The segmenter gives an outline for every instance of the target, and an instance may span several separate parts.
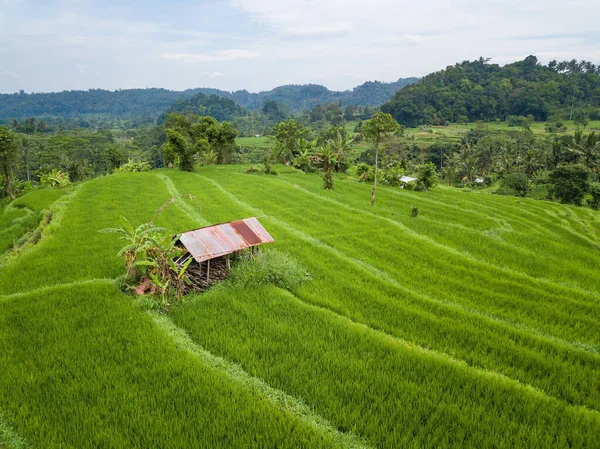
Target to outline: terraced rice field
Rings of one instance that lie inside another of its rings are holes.
[[[323,191],[319,177],[280,168],[280,176],[245,175],[243,166],[201,168],[196,174],[171,171],[114,175],[85,183],[55,202],[52,222],[38,244],[4,260],[0,270],[0,396],[0,447],[345,447],[598,447],[600,436],[600,213],[551,203],[440,188],[424,193],[381,187],[375,207],[369,206],[370,187],[348,179],[337,179],[334,191]],[[123,267],[115,255],[120,245],[111,235],[96,231],[117,225],[120,214],[138,224],[146,221],[169,196],[191,192],[201,200],[201,211],[182,201],[170,207],[157,223],[176,231],[257,215],[276,241],[264,250],[285,253],[310,272],[310,279],[289,291],[270,285],[248,287],[226,282],[203,294],[190,296],[166,316],[141,310],[114,284]],[[47,194],[39,190],[23,198],[33,204]],[[0,219],[12,223],[12,211],[6,206]],[[419,217],[409,216],[413,205],[420,209]]]

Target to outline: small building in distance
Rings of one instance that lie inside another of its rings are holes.
[[[407,176],[401,176],[400,178],[401,186],[399,187],[403,188],[407,185],[406,184],[413,182],[415,182],[419,179]]]
[[[257,246],[275,241],[255,216],[241,220],[209,226],[184,232],[179,237],[178,245],[186,249],[186,253],[175,262],[182,267],[190,258],[194,258],[186,272],[192,283],[188,290],[204,290],[214,283],[229,276],[230,268],[230,258],[236,256],[240,251],[249,249],[253,255]]]

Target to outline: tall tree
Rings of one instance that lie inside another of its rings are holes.
[[[279,152],[280,162],[290,162],[297,154],[299,149],[300,141],[308,138],[310,131],[308,128],[293,119],[289,119],[274,126],[273,133],[278,144]]]
[[[378,156],[380,143],[391,134],[401,130],[401,127],[391,115],[387,113],[378,112],[373,117],[373,118],[363,123],[361,130],[364,137],[367,140],[375,143],[375,164],[374,181],[371,199],[371,204],[374,205],[377,182],[378,168]]]
[[[17,158],[18,148],[16,134],[4,126],[0,126],[0,175],[2,175],[3,183],[3,187],[7,195],[13,200],[16,198],[12,188],[11,182]]]

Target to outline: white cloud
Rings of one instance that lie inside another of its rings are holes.
[[[161,58],[169,60],[176,60],[187,63],[222,61],[232,61],[242,59],[249,59],[257,57],[257,53],[251,51],[239,49],[231,49],[227,50],[222,50],[209,53],[197,53],[193,54],[183,53],[163,53]]]
[[[173,89],[204,86],[226,89],[265,90],[286,83],[321,83],[331,88],[348,89],[367,80],[391,81],[402,77],[423,75],[462,60],[491,57],[493,62],[506,63],[536,53],[543,62],[552,59],[588,59],[599,63],[600,33],[596,31],[600,16],[597,0],[469,0],[416,2],[412,0],[239,0],[196,2],[177,5],[178,0],[153,2],[151,7],[102,3],[98,0],[58,0],[42,4],[26,1],[4,2],[0,19],[0,50],[3,66],[20,75],[19,80],[3,71],[0,91],[84,89],[98,87],[114,89],[131,85],[167,87]]]
[[[339,23],[331,23],[331,24],[315,26],[305,26],[293,27],[282,30],[282,34],[289,37],[306,38],[315,38],[326,37],[341,36],[349,34],[351,31],[351,27],[349,24]]]
[[[8,76],[12,78],[19,78],[19,76],[14,72],[6,70],[2,70],[0,73],[4,74],[2,75]]]

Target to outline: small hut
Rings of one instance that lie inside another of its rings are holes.
[[[401,186],[399,187],[404,188],[405,188],[406,184],[417,181],[419,179],[407,176],[401,176],[400,178]]]
[[[189,258],[193,258],[186,272],[192,283],[187,290],[204,290],[214,283],[227,277],[230,271],[230,259],[243,250],[249,250],[253,255],[260,244],[273,242],[274,240],[256,218],[252,217],[241,220],[219,224],[188,231],[181,234],[178,244],[188,251],[175,263],[182,265],[187,262]]]

